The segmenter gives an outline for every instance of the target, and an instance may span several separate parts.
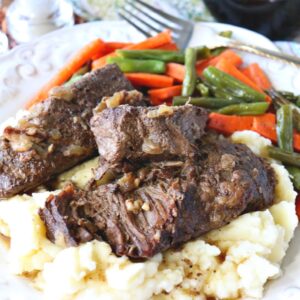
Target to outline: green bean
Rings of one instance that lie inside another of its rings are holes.
[[[216,89],[221,90],[225,93],[230,95],[236,98],[242,99],[247,102],[265,102],[265,94],[258,92],[245,84],[224,72],[219,70],[215,67],[209,66],[203,71],[203,75],[208,84],[214,86]]]
[[[119,57],[109,57],[106,61],[110,64],[115,63],[118,65],[122,72],[127,73],[137,72],[154,73],[165,73],[166,67],[164,62],[156,60],[143,60],[127,59]]]
[[[204,83],[198,83],[196,86],[196,88],[203,97],[208,97],[210,93],[209,89],[208,85],[207,87]]]
[[[217,109],[230,105],[234,103],[240,103],[240,100],[233,100],[221,99],[209,97],[182,97],[178,96],[180,97],[174,97],[173,100],[173,105],[176,106],[183,105],[187,103],[187,102],[194,105],[199,106],[210,109]]]
[[[292,181],[294,185],[294,187],[298,190],[300,190],[300,168],[292,166],[286,166],[286,168],[291,176],[292,176]]]
[[[219,55],[227,49],[226,47],[218,47],[211,50],[211,55],[213,56],[217,56]]]
[[[272,99],[273,102],[275,107],[278,108],[285,104],[290,104],[292,108],[293,112],[293,124],[294,128],[298,131],[300,131],[300,108],[285,98],[278,92],[273,89],[269,89],[267,92]]]
[[[211,93],[211,94],[217,98],[221,98],[230,100],[234,100],[239,99],[236,97],[224,90],[211,85],[206,81],[205,84],[209,89]],[[242,103],[246,103],[247,102],[243,99],[239,98],[241,104]]]
[[[215,97],[219,98],[223,98],[229,100],[234,100],[239,98],[234,97],[233,95],[229,94],[225,91],[220,89],[218,89],[214,87],[210,87],[210,89]],[[244,103],[246,102],[242,99],[239,99],[241,103],[244,102]]]
[[[243,103],[230,105],[222,108],[218,110],[218,113],[222,114],[231,115],[259,115],[264,114],[267,110],[269,106],[270,105],[266,102],[259,102],[255,103]]]
[[[79,69],[79,70],[74,73],[72,77],[76,76],[83,75],[88,72],[90,71],[90,66],[87,64],[85,65]]]
[[[165,62],[171,62],[184,63],[184,53],[179,51],[158,50],[153,49],[155,50],[118,50],[116,51],[117,55],[123,57],[123,58],[134,59],[148,59],[157,60]]]
[[[284,104],[277,110],[276,114],[277,122],[276,127],[278,144],[280,148],[286,151],[293,152],[293,122],[292,109],[291,105],[287,104]]]
[[[67,81],[64,85],[64,86],[68,86],[74,83],[80,79],[81,79],[83,75],[76,75],[74,74],[69,81]]]
[[[86,64],[73,74],[71,78],[63,85],[68,86],[74,83],[81,78],[82,78],[82,76],[88,72],[89,72],[90,69],[88,64]]]
[[[191,96],[194,92],[197,80],[196,63],[197,56],[197,52],[195,48],[187,48],[185,52],[185,77],[183,82],[182,95],[183,96]]]
[[[203,59],[207,58],[211,56],[211,52],[209,48],[205,46],[200,46],[202,47],[197,47],[195,48],[197,53],[196,56],[197,54],[197,59]]]
[[[296,103],[299,98],[300,97],[291,92],[287,91],[279,91],[278,93],[284,98],[291,102]]]
[[[272,158],[280,161],[288,165],[299,167],[300,167],[300,154],[293,152],[295,153],[291,153],[289,152],[276,147],[271,146],[267,146],[268,155]]]
[[[231,38],[233,33],[231,30],[226,30],[228,31],[223,31],[219,32],[219,36],[226,37],[227,38]]]

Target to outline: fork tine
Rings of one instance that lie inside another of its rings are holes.
[[[134,19],[137,20],[146,27],[149,28],[156,33],[158,33],[162,30],[161,29],[154,26],[150,24],[145,20],[143,19],[139,16],[130,11],[124,7],[123,6],[122,10],[128,14],[126,15],[128,15]],[[149,33],[151,33],[150,31]]]
[[[136,6],[137,5],[133,2],[129,2],[131,6],[135,8],[136,10],[140,12],[148,18],[152,20],[156,23],[160,25],[162,30],[167,29],[165,28],[171,29],[172,32],[179,32],[181,29],[177,27],[175,27],[173,23],[164,22],[156,18],[152,15],[148,13],[148,12],[141,8]]]
[[[160,16],[163,17],[169,21],[173,22],[175,24],[186,25],[190,23],[189,21],[184,20],[180,18],[175,17],[159,9],[148,4],[141,0],[137,0],[133,1],[136,2],[143,6],[147,8],[151,11],[156,13]]]
[[[128,18],[120,12],[118,12],[119,16],[122,18],[134,27],[140,32],[146,36],[146,37],[150,37],[152,36],[151,33],[150,33],[146,31],[141,27],[137,25],[137,24],[133,22]]]

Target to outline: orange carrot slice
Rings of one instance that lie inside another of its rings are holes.
[[[211,59],[210,61],[210,65],[212,66],[216,66],[217,63],[222,59],[224,59],[229,63],[237,67],[241,65],[243,62],[242,58],[236,53],[230,49],[227,49],[217,56]]]
[[[178,51],[178,47],[177,47],[176,43],[170,43],[163,45],[155,49],[163,50],[176,51]]]
[[[117,42],[106,42],[105,44],[105,48],[106,54],[108,54],[115,51],[115,50],[122,49],[126,47],[132,46],[133,44],[134,43]]]
[[[271,86],[272,86],[270,81],[265,73],[257,63],[253,63],[249,65],[244,69],[242,71],[245,75],[255,83],[260,89],[265,90],[271,88]]]
[[[174,79],[168,76],[162,75],[153,74],[145,73],[126,73],[125,75],[131,82],[134,86],[143,86],[151,88],[160,88],[169,87],[173,85]]]
[[[300,219],[300,194],[298,194],[296,200],[296,214],[297,214],[299,221]]]
[[[274,143],[277,143],[276,124],[276,118],[275,114],[271,113],[269,113],[259,116],[254,116],[253,125],[251,129],[252,130],[269,139]],[[295,131],[293,135],[294,143],[294,148],[298,151],[300,151],[300,134],[296,132]]]
[[[207,58],[208,59],[204,59],[196,62],[196,66],[197,74],[200,76],[202,76],[202,72],[203,74],[204,69],[211,65],[211,60],[215,58]]]
[[[174,86],[158,89],[147,90],[150,97],[151,102],[153,105],[157,105],[163,103],[164,101],[169,99],[173,97],[181,95],[182,87],[182,85],[176,85],[178,86]]]
[[[245,130],[249,130],[252,128],[253,122],[253,116],[242,116],[230,115],[226,115],[215,113],[210,113],[209,118],[208,124],[208,128],[215,130],[226,135],[229,135],[236,131]]]
[[[258,133],[264,137],[270,139],[274,144],[277,140],[276,127],[276,118],[275,114],[271,113],[266,113],[266,114],[259,116],[255,116],[253,121],[253,125],[251,129],[252,130]]]
[[[166,75],[167,75],[173,78],[177,81],[181,83],[183,82],[185,75],[185,66],[177,63],[168,63],[166,66]]]
[[[201,60],[196,63],[197,74],[200,76],[202,75],[204,69],[209,66],[216,66],[220,60],[224,59],[231,64],[237,67],[241,65],[243,63],[242,58],[233,51],[229,49],[227,50],[226,50],[217,56],[213,57],[211,57]]]
[[[122,49],[133,50],[154,49],[169,43],[172,43],[172,39],[170,30],[163,31],[165,32],[160,33],[153,37],[151,37],[143,41],[124,48]],[[106,63],[107,58],[111,56],[116,56],[115,52],[112,53],[107,55],[93,62],[92,67],[93,70],[103,67]]]
[[[253,82],[246,76],[240,71],[232,64],[225,59],[221,58],[216,64],[215,67],[224,72],[232,76],[246,84],[251,87],[255,90],[262,92],[262,90]]]
[[[53,87],[61,85],[67,81],[71,76],[91,59],[95,55],[105,48],[105,44],[101,39],[96,39],[85,46],[76,53],[75,56],[71,58],[69,62],[67,62],[65,66],[60,70],[58,72],[49,82],[44,85],[34,97],[25,104],[25,108],[28,109],[33,105],[44,100],[48,97],[49,92]]]

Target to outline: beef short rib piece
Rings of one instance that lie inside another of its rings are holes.
[[[204,132],[208,115],[205,109],[190,105],[178,107],[171,107],[164,105],[156,107],[134,107],[127,105],[112,109],[108,109],[95,113],[91,121],[91,128],[95,136],[99,153],[110,165],[125,160],[132,161],[169,159],[195,156],[197,150],[197,146]]]
[[[68,245],[75,245],[95,238],[107,241],[117,255],[126,255],[132,258],[149,258],[157,253],[197,237],[211,230],[219,228],[246,212],[264,209],[270,206],[273,202],[274,197],[275,181],[274,171],[266,161],[254,155],[246,145],[234,144],[227,140],[220,140],[211,136],[202,139],[198,159],[191,161],[170,161],[154,162],[135,172],[126,174],[121,178],[112,183],[100,186],[90,191],[77,190],[70,185],[58,195],[50,197],[47,201],[45,208],[40,210],[40,215],[46,225],[48,238],[54,242],[63,240]]]
[[[94,155],[97,150],[93,134],[90,129],[89,122],[92,115],[92,111],[104,96],[112,96],[115,92],[132,89],[131,85],[116,65],[109,65],[85,76],[68,88],[60,88],[53,92],[53,96],[34,106],[24,118],[19,121],[17,127],[7,127],[0,139],[0,197],[9,197],[21,192],[27,191],[50,179],[54,175],[58,174],[65,170]]]

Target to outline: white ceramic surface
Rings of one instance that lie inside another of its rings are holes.
[[[75,51],[88,42],[98,37],[111,41],[123,41],[134,42],[144,39],[142,35],[129,25],[123,22],[111,22],[105,21],[84,24],[70,28],[66,28],[49,34],[29,44],[23,45],[4,55],[0,56],[0,123],[15,114],[23,105],[63,64]],[[264,300],[300,300],[300,232],[299,227],[283,264],[283,275],[278,279],[271,282],[268,286]],[[276,49],[273,43],[266,38],[256,33],[229,25],[212,23],[197,23],[190,45],[200,45],[204,44],[214,37],[215,32],[226,30],[232,30],[236,39],[271,49]],[[300,93],[300,73],[298,69],[288,65],[243,53],[245,62],[256,61],[260,63],[269,75],[273,83],[277,88]],[[0,300],[36,300],[41,299],[41,294],[33,290],[25,280],[9,275],[4,257],[0,252]]]

